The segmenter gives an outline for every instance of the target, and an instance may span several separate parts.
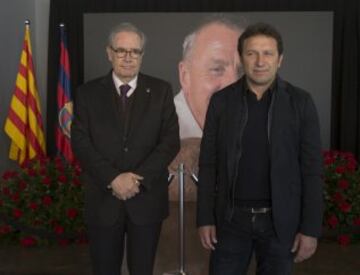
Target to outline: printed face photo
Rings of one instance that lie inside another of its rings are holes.
[[[311,93],[318,108],[324,147],[329,146],[331,85],[332,23],[332,12],[241,12],[221,14],[243,29],[247,25],[258,22],[266,22],[275,26],[282,35],[284,43],[284,56],[271,56],[269,51],[262,49],[255,49],[257,55],[261,51],[261,59],[256,62],[247,57],[240,61],[237,51],[237,41],[239,31],[216,24],[210,24],[197,32],[185,56],[183,47],[189,35],[193,33],[202,22],[216,18],[219,14],[206,13],[89,13],[84,15],[84,81],[98,77],[107,73],[114,67],[117,74],[126,78],[135,74],[139,71],[166,80],[172,84],[174,100],[179,119],[181,139],[201,138],[208,105],[212,95],[238,79],[244,70],[248,70],[254,83],[270,82],[278,71],[281,77]],[[111,28],[121,22],[130,22],[143,31],[147,37],[144,52],[139,58],[132,58],[130,52],[138,48],[136,36],[129,45],[120,37],[113,46],[114,50],[126,51],[124,57],[119,58],[119,54],[109,48],[107,37]]]

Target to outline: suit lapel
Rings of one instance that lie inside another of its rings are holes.
[[[102,96],[103,100],[99,100],[99,103],[103,101],[104,106],[104,110],[111,110],[111,111],[110,117],[112,122],[113,120],[115,127],[119,130],[116,132],[121,133],[122,129],[121,128],[121,115],[119,111],[118,100],[119,100],[118,95],[112,76],[112,72],[110,72],[103,80],[102,82],[104,89]]]
[[[151,88],[147,86],[147,82],[145,77],[141,74],[139,74],[138,77],[137,86],[134,92],[134,99],[131,110],[129,128],[129,132],[128,136],[130,137],[139,126],[149,105],[149,101],[151,97],[151,92],[152,94]]]

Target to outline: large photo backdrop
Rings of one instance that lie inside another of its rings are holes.
[[[324,149],[330,147],[330,115],[332,56],[333,12],[240,12],[238,13],[224,13],[223,15],[244,25],[261,21],[271,23],[280,31],[283,36],[285,50],[284,59],[280,73],[283,78],[311,93],[318,108],[321,126],[321,135]],[[110,68],[106,55],[105,49],[107,41],[107,36],[112,26],[125,21],[133,23],[143,30],[147,36],[147,43],[144,56],[142,70],[145,73],[165,79],[172,83],[175,95],[181,89],[178,76],[178,64],[181,59],[183,39],[200,22],[213,13],[89,13],[84,15],[84,81],[106,74]]]

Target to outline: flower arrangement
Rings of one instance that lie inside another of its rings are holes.
[[[324,224],[325,228],[330,229],[336,232],[336,237],[339,244],[344,246],[349,244],[352,242],[359,240],[360,216],[360,170],[358,169],[358,165],[352,153],[335,151],[326,151],[324,154],[324,179],[325,185],[324,189],[325,199],[325,207]]]
[[[8,243],[19,243],[26,247],[38,245],[58,244],[65,245],[74,242],[81,242],[85,241],[84,226],[82,217],[83,201],[83,190],[79,178],[80,168],[77,164],[71,165],[65,162],[60,158],[51,159],[45,158],[44,159],[34,160],[23,165],[19,171],[5,171],[0,182],[0,241]]]
[[[64,245],[75,242],[79,243],[86,242],[85,233],[85,228],[82,217],[83,201],[83,189],[79,179],[80,167],[76,164],[71,165],[58,158],[53,159],[43,158],[45,159],[34,160],[23,165],[19,171],[5,171],[0,180],[0,242],[12,243],[18,243],[26,247],[41,245],[57,244]],[[335,151],[324,151],[324,190],[325,204],[324,227],[336,232],[337,241],[342,245],[347,245],[360,239],[360,172],[357,162],[352,153]]]

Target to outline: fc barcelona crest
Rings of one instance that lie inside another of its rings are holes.
[[[72,120],[73,118],[73,105],[72,101],[68,102],[64,105],[64,106],[59,112],[58,121],[59,119],[59,126],[63,134],[69,138],[70,138],[71,134],[70,133]]]

